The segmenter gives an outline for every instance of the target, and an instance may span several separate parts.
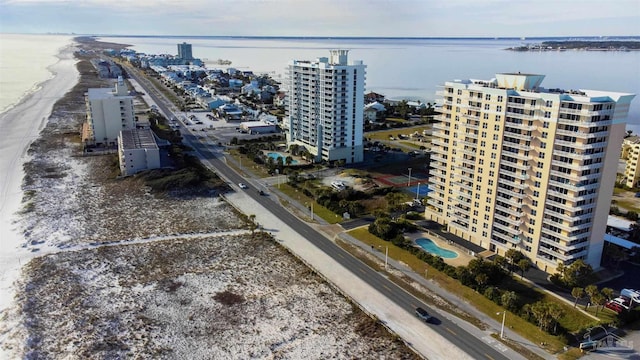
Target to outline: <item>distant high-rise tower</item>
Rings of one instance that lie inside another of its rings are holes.
[[[185,42],[181,43],[183,44],[177,44],[178,50],[178,57],[185,60],[191,60],[193,59],[192,52],[192,45]]]
[[[365,67],[361,61],[347,61],[348,50],[330,50],[330,58],[322,57],[314,61],[292,60],[288,66],[288,74],[286,82],[288,89],[286,102],[288,111],[284,126],[286,130],[288,145],[296,144],[302,146],[314,156],[316,162],[342,160],[346,163],[355,163],[363,161],[363,130]]]
[[[635,95],[602,91],[547,89],[539,87],[545,75],[504,73],[491,80],[458,80],[445,83],[443,91],[439,92],[442,107],[441,122],[434,125],[429,185],[432,190],[425,213],[426,218],[447,226],[449,232],[504,256],[508,249],[520,250],[539,268],[549,273],[554,272],[559,263],[568,264],[580,258],[596,269],[600,266],[607,220],[629,105]]]

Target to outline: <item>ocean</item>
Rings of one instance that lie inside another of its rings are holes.
[[[0,34],[0,113],[3,113],[18,103],[27,96],[37,91],[41,83],[54,76],[48,68],[58,61],[57,55],[61,49],[72,43],[72,36],[47,35]]]
[[[380,93],[391,99],[409,99],[432,102],[435,98],[435,93],[444,82],[456,79],[491,79],[499,72],[517,72],[543,74],[547,76],[542,84],[545,88],[588,89],[640,94],[640,51],[617,52],[585,51],[518,52],[503,50],[509,47],[541,42],[545,39],[476,39],[408,38],[404,39],[372,38],[327,39],[313,38],[172,37],[103,37],[105,41],[129,44],[138,52],[154,54],[177,54],[177,44],[184,41],[192,44],[194,57],[202,58],[209,67],[221,67],[214,64],[217,59],[231,60],[231,67],[269,74],[278,79],[283,77],[288,60],[312,60],[329,54],[328,49],[349,49],[349,59],[362,60],[367,65],[366,90]],[[630,128],[640,135],[640,97],[632,102],[629,118]]]

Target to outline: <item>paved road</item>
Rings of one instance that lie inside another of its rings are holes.
[[[226,165],[221,152],[212,152],[210,146],[191,134],[183,125],[181,129],[185,142],[198,152],[203,162],[223,178],[234,184],[242,182],[250,185],[248,189],[238,191],[246,191],[249,196],[269,210],[276,216],[310,242],[357,276],[383,294],[402,308],[411,313],[419,306],[425,308],[432,314],[437,313],[425,304],[380,274],[357,259],[282,207],[275,204],[271,196],[261,196],[254,185],[252,179],[243,178],[232,169]],[[445,318],[437,319],[437,324],[425,325],[434,327],[435,331],[471,356],[476,359],[508,359],[503,354],[479,339],[473,336],[457,325]],[[155,94],[146,89],[166,116],[174,116],[164,101],[156,98]],[[139,81],[133,73],[128,73],[144,87],[146,83]]]

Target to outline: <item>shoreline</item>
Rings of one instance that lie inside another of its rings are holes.
[[[34,255],[22,247],[25,238],[20,232],[20,212],[22,207],[24,170],[23,166],[28,159],[28,150],[33,142],[41,137],[41,133],[49,120],[55,104],[79,82],[79,73],[76,67],[77,60],[74,55],[79,43],[72,38],[69,43],[61,48],[56,56],[59,60],[47,67],[51,73],[51,77],[34,85],[34,91],[28,92],[17,102],[0,115],[0,121],[3,125],[4,129],[0,144],[0,151],[4,154],[0,159],[0,171],[3,175],[0,187],[0,237],[2,244],[0,251],[0,291],[4,294],[0,298],[0,314],[4,313],[12,304],[15,295],[14,282],[19,279],[21,267]]]

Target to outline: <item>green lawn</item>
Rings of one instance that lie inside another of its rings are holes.
[[[369,233],[365,227],[352,230],[347,233],[367,244],[379,249],[389,248],[389,256],[406,264],[419,274],[426,274],[427,278],[432,279],[441,287],[473,304],[480,311],[492,317],[498,321],[502,320],[501,315],[496,315],[497,312],[502,312],[502,308],[474,290],[461,285],[458,281],[438,271],[422,261],[409,252],[377,237]],[[567,340],[561,337],[548,334],[542,331],[535,325],[509,312],[507,312],[507,325],[522,336],[537,344],[546,343],[546,349],[554,353],[562,352]],[[536,299],[541,299],[561,305],[565,311],[565,315],[559,321],[560,325],[571,331],[577,331],[587,326],[595,325],[596,321],[575,310],[569,305],[546,293],[514,279],[514,287],[521,287],[518,293],[521,296],[529,292],[533,292]],[[609,321],[610,317],[606,312],[599,311],[599,315],[603,321]]]
[[[406,135],[410,135],[416,132],[422,134],[422,131],[431,128],[425,125],[417,126],[405,128],[399,128],[381,131],[369,132],[365,133],[365,137],[372,141],[389,141],[389,137],[391,136],[397,139],[398,134]]]
[[[341,220],[340,216],[332,212],[323,206],[319,204],[313,199],[307,196],[301,191],[285,183],[279,186],[279,191],[280,191],[299,203],[302,204],[309,204],[313,203],[313,207],[314,215],[319,217],[331,224],[337,223]]]

